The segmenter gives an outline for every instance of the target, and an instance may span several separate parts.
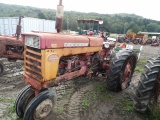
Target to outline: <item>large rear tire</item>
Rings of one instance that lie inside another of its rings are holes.
[[[124,49],[120,51],[119,51],[113,59],[110,65],[110,69],[107,76],[107,81],[106,79],[108,89],[112,91],[117,92],[121,91],[127,88],[130,84],[132,75],[133,75],[134,70],[136,66],[137,60],[137,55],[135,54],[133,50]]]
[[[158,59],[154,59],[148,60],[148,62],[145,66],[145,72],[141,74],[140,80],[137,87],[135,91],[134,108],[138,111],[143,113],[144,112],[146,111],[149,106],[154,95],[155,94],[154,91],[157,84],[156,83],[158,76],[159,78],[160,72],[160,58],[156,58]]]

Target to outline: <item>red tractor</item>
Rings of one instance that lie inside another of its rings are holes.
[[[40,32],[38,33],[30,33],[22,34],[22,39],[25,44],[24,55],[24,72],[23,79],[30,85],[23,89],[17,98],[15,105],[17,115],[25,120],[31,120],[39,118],[43,118],[47,116],[51,111],[55,101],[56,94],[53,90],[49,90],[50,86],[51,87],[57,86],[60,82],[73,79],[73,78],[81,76],[86,76],[97,77],[100,73],[106,80],[106,84],[110,90],[118,92],[125,89],[129,86],[131,79],[133,73],[137,62],[137,57],[133,50],[120,50],[119,52],[115,53],[113,49],[114,46],[106,42],[103,42],[103,38],[99,37],[95,37],[75,35],[67,35],[55,33],[48,33]]]
[[[29,85],[24,88],[20,93],[17,98],[15,104],[16,113],[19,117],[23,117],[23,120],[43,119],[51,112],[53,107],[56,100],[56,92],[49,88],[57,86],[60,82],[70,80],[77,77],[82,76],[87,78],[87,76],[94,77],[98,77],[100,73],[106,81],[106,84],[110,90],[117,92],[125,89],[129,86],[137,61],[137,56],[133,50],[123,49],[116,53],[113,49],[115,45],[114,43],[104,42],[103,37],[99,37],[76,35],[71,35],[63,34],[59,33],[62,28],[57,25],[61,25],[61,18],[59,18],[60,22],[56,22],[57,33],[35,32],[22,34],[22,40],[25,45],[24,48],[24,73],[23,78]],[[63,10],[62,1],[60,3],[58,11],[57,16],[62,17]]]
[[[19,39],[19,37],[21,33],[21,16],[19,19],[19,25],[18,23],[17,28],[15,36],[11,37],[12,36],[1,36],[0,34],[0,76],[3,75],[3,74],[5,70],[5,65],[3,65],[3,61],[2,58],[6,58],[10,61],[16,61],[17,59],[21,59],[21,60],[23,59],[23,55],[24,45],[22,42],[23,41]]]
[[[63,11],[62,0],[60,1],[57,12],[57,19],[56,23],[57,33],[35,32],[22,34],[22,40],[24,44],[24,73],[23,78],[29,85],[27,86],[21,91],[16,100],[15,105],[16,114],[24,120],[44,119],[52,110],[53,107],[56,100],[56,92],[51,88],[57,86],[60,82],[70,80],[77,77],[82,76],[87,78],[87,76],[94,77],[98,77],[100,73],[106,81],[106,84],[110,90],[118,92],[124,90],[129,86],[137,61],[137,56],[133,50],[123,49],[116,53],[113,48],[115,44],[112,44],[108,42],[104,42],[103,37],[99,37],[76,35],[70,35],[58,33],[60,32],[62,23]]]

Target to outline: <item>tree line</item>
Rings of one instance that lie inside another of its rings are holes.
[[[79,25],[77,22],[78,19],[90,19],[103,20],[103,25],[105,29],[104,29],[106,32],[122,34],[125,33],[129,33],[134,32],[132,33],[137,33],[141,31],[146,32],[160,32],[160,21],[153,20],[151,19],[147,19],[140,16],[138,16],[134,14],[106,14],[90,13],[86,13],[71,11],[64,11],[63,26],[63,28],[64,30],[69,29],[74,31],[78,31]],[[38,18],[42,19],[55,20],[56,12],[56,10],[50,9],[44,9],[31,7],[27,6],[13,5],[4,4],[0,3],[0,17],[16,17],[21,16]]]

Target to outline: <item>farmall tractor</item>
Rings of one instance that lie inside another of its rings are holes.
[[[20,93],[17,98],[15,104],[16,113],[19,117],[23,117],[23,120],[27,120],[42,119],[46,117],[52,110],[56,101],[56,92],[51,88],[57,86],[60,82],[70,80],[77,77],[82,76],[86,77],[87,76],[98,77],[100,73],[106,81],[106,85],[108,86],[108,89],[117,92],[125,89],[129,86],[131,79],[133,73],[137,62],[137,57],[133,50],[123,49],[118,52],[114,52],[114,45],[107,42],[104,42],[103,38],[99,37],[88,36],[74,35],[68,35],[59,33],[61,29],[60,25],[62,21],[61,19],[63,10],[62,2],[61,1],[58,7],[57,18],[56,20],[61,20],[56,22],[57,33],[34,32],[30,33],[22,34],[22,38],[24,45],[24,73],[23,78],[29,85],[24,88]]]
[[[23,59],[23,55],[24,45],[22,41],[22,40],[19,39],[19,37],[21,33],[21,18],[23,17],[19,17],[19,23],[18,23],[16,32],[15,36],[11,37],[12,36],[1,36],[0,34],[0,76],[2,76],[4,72],[6,67],[3,63],[3,62],[2,58],[6,58],[10,61],[16,61],[18,59],[22,60]],[[11,65],[10,66],[11,68]]]
[[[145,66],[145,72],[141,74],[140,80],[136,89],[135,88],[134,104],[134,108],[138,111],[142,113],[146,112],[148,108],[152,107],[150,106],[155,106],[158,100],[158,96],[160,95],[160,56],[156,57],[158,58],[153,58],[148,60],[147,64]]]
[[[24,80],[30,85],[23,89],[17,98],[15,106],[16,108],[16,112],[19,117],[24,117],[24,120],[37,119],[46,117],[52,109],[56,100],[56,94],[53,90],[49,90],[50,86],[51,87],[57,86],[60,82],[73,79],[73,78],[81,76],[97,76],[98,74],[102,74],[106,80],[106,84],[110,90],[115,91],[120,91],[128,87],[137,62],[137,57],[134,51],[125,49],[120,51],[114,55],[113,46],[107,43],[103,43],[103,38],[98,37],[80,36],[66,35],[58,33],[44,33],[40,32],[38,33],[34,33],[22,34],[22,39],[25,43],[24,56]]]

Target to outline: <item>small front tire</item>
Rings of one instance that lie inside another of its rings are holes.
[[[15,102],[15,109],[17,116],[22,117],[23,117],[25,109],[28,104],[32,98],[34,98],[35,95],[33,90],[29,84],[28,86],[27,86],[23,89],[22,90],[18,96]]]
[[[4,72],[4,67],[3,63],[0,62],[0,76],[2,76]]]
[[[50,90],[45,90],[47,91],[44,91],[40,93],[35,97],[34,97],[28,105],[25,111],[24,117],[23,120],[30,120],[43,119],[51,112],[54,105],[56,101],[56,94],[55,92]]]

